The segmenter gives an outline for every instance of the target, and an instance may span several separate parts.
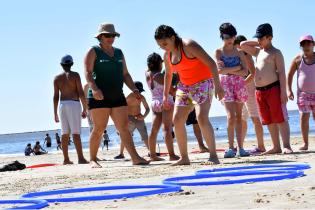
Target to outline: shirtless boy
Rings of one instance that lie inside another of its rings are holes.
[[[55,122],[61,122],[62,143],[62,147],[64,158],[63,164],[74,164],[69,160],[68,149],[69,138],[70,134],[72,134],[78,157],[78,164],[84,164],[88,163],[83,155],[80,135],[81,131],[81,117],[84,118],[86,117],[86,110],[87,108],[86,101],[82,87],[80,76],[77,72],[70,71],[73,64],[73,59],[69,54],[61,58],[61,65],[64,71],[64,72],[56,76],[54,80],[54,110]],[[58,114],[57,109],[60,98],[59,115]],[[83,112],[81,107],[80,100],[83,107]]]
[[[144,96],[142,94],[140,101],[135,94],[136,93],[130,93],[126,98],[128,106],[129,129],[129,130],[132,135],[135,129],[137,129],[140,134],[142,140],[148,149],[149,149],[148,144],[148,135],[147,130],[144,119],[149,114],[150,110],[149,106]],[[140,93],[144,91],[142,82],[136,81],[135,84]],[[120,153],[119,155],[114,158],[116,159],[120,159],[124,158],[124,153],[123,155],[124,148],[123,144],[121,144]],[[145,112],[142,116],[141,111],[141,104],[145,107]]]
[[[290,144],[290,130],[288,122],[288,116],[286,106],[287,101],[285,68],[283,55],[279,49],[275,48],[272,44],[273,33],[272,26],[267,23],[258,26],[254,37],[258,39],[258,41],[247,41],[241,42],[241,49],[251,55],[256,57],[256,73],[254,78],[256,89],[256,99],[258,104],[259,110],[263,125],[267,125],[270,133],[273,144],[273,148],[261,154],[271,154],[282,153],[279,137],[279,130],[283,143],[284,153],[293,153]]]

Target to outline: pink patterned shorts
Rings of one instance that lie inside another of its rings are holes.
[[[151,104],[151,108],[153,112],[157,113],[161,113],[163,110],[163,100],[161,99],[162,100],[157,99],[153,99],[155,100],[152,100]],[[173,106],[174,104],[173,98],[170,96],[168,101],[169,103],[169,105]]]
[[[223,99],[222,98],[223,102],[238,102],[242,103],[246,102],[248,98],[247,91],[244,80],[241,76],[233,75],[222,75],[220,79],[221,79],[221,85],[225,92],[225,95]]]
[[[315,93],[312,93],[298,92],[297,104],[298,104],[299,111],[303,113],[308,113],[312,112],[315,113]]]
[[[204,103],[208,100],[209,100],[211,104],[212,101],[213,91],[214,90],[213,81],[212,79],[207,79],[209,80],[204,80],[192,85],[185,85],[180,82],[178,85],[177,89],[176,94],[175,106],[191,106]]]

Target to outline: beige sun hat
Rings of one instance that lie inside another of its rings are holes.
[[[99,35],[104,34],[115,34],[118,38],[120,35],[119,33],[115,31],[115,28],[113,24],[111,23],[101,23],[99,26],[98,31],[95,35],[94,37],[97,38]]]

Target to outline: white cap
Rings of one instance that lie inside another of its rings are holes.
[[[72,64],[73,63],[73,59],[71,55],[66,55],[62,57],[61,60],[61,64]]]

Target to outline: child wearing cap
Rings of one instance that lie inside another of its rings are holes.
[[[282,153],[279,136],[279,132],[283,140],[284,153],[293,153],[290,144],[290,130],[288,122],[288,115],[286,107],[287,99],[288,101],[286,90],[286,81],[284,59],[281,51],[272,45],[273,32],[271,24],[266,23],[258,26],[254,37],[258,39],[258,41],[247,41],[241,42],[241,49],[251,55],[256,57],[256,71],[254,79],[256,88],[256,99],[263,125],[267,125],[270,133],[273,145],[273,148],[261,154],[271,154]]]
[[[294,95],[292,89],[292,82],[294,74],[297,72],[297,102],[300,114],[300,123],[304,145],[299,150],[308,150],[308,145],[309,123],[310,113],[313,113],[313,117],[315,120],[315,64],[314,41],[312,35],[305,35],[300,38],[300,46],[302,50],[302,53],[299,53],[292,61],[288,75],[288,97],[290,100],[294,100]]]
[[[252,72],[245,76],[245,82],[247,91],[248,99],[245,103],[243,107],[242,114],[242,139],[244,142],[247,132],[247,121],[249,117],[250,117],[254,126],[257,140],[257,147],[256,147],[249,152],[255,154],[261,153],[266,151],[264,144],[263,127],[260,119],[255,93],[255,85],[254,81],[255,69],[255,65],[252,56],[244,52],[248,68]],[[234,45],[239,49],[240,49],[240,43],[247,40],[245,36],[241,35],[238,35],[234,41]]]
[[[235,27],[229,23],[224,23],[219,27],[220,32],[220,36],[223,41],[223,47],[216,50],[215,55],[218,67],[218,73],[220,74],[220,78],[221,84],[225,92],[224,98],[222,100],[227,112],[227,119],[228,123],[227,128],[229,144],[229,149],[225,151],[224,158],[233,158],[236,154],[234,148],[234,130],[235,132],[238,145],[239,149],[239,156],[243,157],[245,156],[249,156],[248,152],[244,150],[243,146],[242,135],[242,109],[244,104],[247,100],[247,93],[244,78],[247,74],[247,64],[245,58],[244,53],[238,50],[234,45],[235,38],[237,34]]]

